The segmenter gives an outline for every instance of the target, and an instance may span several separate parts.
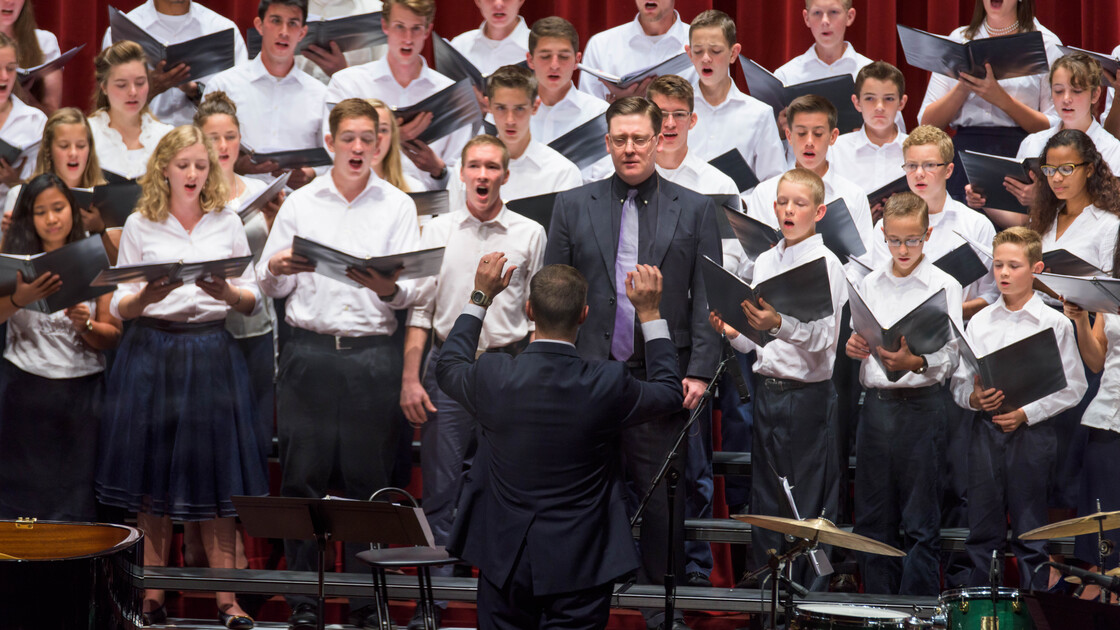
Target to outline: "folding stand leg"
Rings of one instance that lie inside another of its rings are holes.
[[[373,579],[375,604],[378,618],[378,625],[381,630],[394,630],[392,621],[389,610],[387,588],[387,581],[384,569],[374,565],[371,569]]]
[[[317,625],[317,630],[324,630],[325,626],[325,597],[324,593],[326,552],[326,535],[317,535],[318,571],[318,594],[317,602],[318,606]]]
[[[420,585],[420,604],[423,617],[425,630],[438,630],[435,618],[435,604],[430,572],[429,566],[422,566],[418,568],[418,574]]]

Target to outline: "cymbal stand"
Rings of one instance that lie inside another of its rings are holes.
[[[744,582],[756,579],[769,571],[770,587],[770,630],[777,630],[777,612],[779,601],[779,581],[787,585],[787,596],[784,608],[787,612],[792,608],[793,593],[799,586],[790,579],[783,575],[783,571],[791,566],[798,557],[807,553],[817,547],[817,539],[810,540],[799,537],[793,547],[781,554],[771,550],[767,564],[746,575],[741,581]]]

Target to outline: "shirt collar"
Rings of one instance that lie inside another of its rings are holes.
[[[254,82],[261,79],[266,78],[282,83],[289,81],[299,81],[299,72],[302,72],[297,64],[293,64],[292,67],[284,77],[275,77],[271,75],[263,63],[261,54],[258,55],[252,59],[246,67],[246,72],[250,81]]]
[[[888,146],[895,145],[901,146],[906,136],[901,130],[897,130],[895,137],[892,141],[886,143],[881,147],[873,143],[869,138],[866,132],[866,124],[857,131],[857,149],[868,148],[879,150]]]
[[[406,87],[399,84],[393,75],[388,63],[387,56],[367,64],[373,81],[390,81],[401,89],[405,89],[410,88],[418,82],[425,82],[430,86],[436,85],[432,79],[432,71],[429,67],[424,57],[420,56],[420,61],[422,66],[419,75]]]
[[[780,258],[784,258],[787,253],[796,257],[810,249],[818,247],[823,247],[823,236],[820,234],[815,234],[793,246],[787,245],[785,238],[780,239],[776,247]]]
[[[147,24],[141,24],[141,26],[150,26],[154,23],[161,20],[163,15],[156,9],[154,0],[148,0],[145,4],[138,8],[137,17],[146,20]],[[190,18],[188,22],[199,22],[199,13],[197,3],[192,0],[189,6],[186,16]],[[180,18],[184,16],[167,16],[173,18]]]
[[[333,197],[337,200],[347,205],[354,205],[362,201],[365,197],[375,195],[379,197],[384,197],[384,193],[383,186],[390,186],[371,171],[366,184],[362,191],[355,197],[353,201],[347,201],[335,184],[333,177],[333,171],[334,167],[332,166],[323,177],[316,177],[316,181],[320,179],[324,180],[323,184],[316,192],[317,195],[325,195]]]
[[[1013,311],[1008,308],[1005,302],[1002,293],[996,303],[997,311],[1001,313],[1005,316],[1014,316],[1019,313],[1029,316],[1036,322],[1041,322],[1042,310],[1047,307],[1037,293],[1034,293],[1022,308],[1018,311]]]
[[[841,57],[831,64],[825,63],[818,55],[815,48],[815,44],[810,46],[806,53],[807,58],[811,63],[815,63],[827,68],[831,68],[845,60],[857,61],[855,48],[851,43],[845,40],[844,43],[845,47]]]
[[[507,42],[517,42],[520,37],[528,33],[529,29],[525,22],[524,17],[518,16],[517,24],[512,32],[505,38],[501,40],[494,40],[485,35],[484,29],[486,25],[485,20],[478,26],[476,37],[476,41],[481,41],[486,43],[493,48]]]
[[[459,222],[460,225],[474,225],[478,226],[485,225],[494,225],[508,231],[509,225],[509,214],[507,206],[504,203],[501,209],[494,219],[485,222],[481,221],[465,208],[456,212],[462,212]]]
[[[674,9],[674,22],[670,28],[663,35],[655,36],[650,36],[646,34],[640,23],[639,16],[636,14],[634,19],[629,24],[631,27],[631,33],[628,41],[632,43],[636,40],[642,38],[652,39],[657,38],[659,39],[668,37],[684,44],[687,40],[687,28],[683,23],[678,12]],[[682,29],[685,36],[682,40]]]
[[[611,176],[611,186],[612,196],[617,199],[624,200],[627,198],[629,190],[633,188],[637,189],[638,193],[637,197],[647,203],[652,201],[654,193],[659,186],[660,180],[655,168],[654,172],[647,179],[635,186],[631,186],[625,182],[616,174]]]
[[[893,257],[891,258],[885,271],[884,276],[890,279],[896,285],[914,281],[920,282],[925,287],[929,287],[931,282],[931,268],[933,264],[929,255],[924,254],[922,259],[908,276],[902,277],[895,276],[893,272]]]
[[[530,163],[539,169],[545,166],[542,160],[542,144],[531,139],[522,155],[518,158],[510,162],[510,170],[512,170],[513,165],[522,161]]]

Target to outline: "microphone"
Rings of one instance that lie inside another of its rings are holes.
[[[1120,590],[1120,577],[1114,577],[1078,568],[1073,566],[1047,561],[1040,566],[1052,566],[1061,573],[1078,577],[1084,584],[1091,583],[1110,591],[1116,591]]]
[[[997,588],[1002,585],[1001,565],[998,550],[993,550],[989,570],[989,582],[993,588]]]
[[[727,368],[728,373],[737,391],[741,405],[751,402],[751,398],[748,387],[741,369],[735,352],[726,341],[726,337],[724,337],[724,350],[726,354]]]

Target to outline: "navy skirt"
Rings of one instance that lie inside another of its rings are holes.
[[[260,448],[250,381],[244,357],[220,321],[202,324],[184,324],[141,318],[125,335],[108,380],[101,436],[101,451],[96,478],[97,499],[105,504],[185,521],[198,521],[237,515],[229,497],[236,495],[264,496],[268,493],[266,459]]]

